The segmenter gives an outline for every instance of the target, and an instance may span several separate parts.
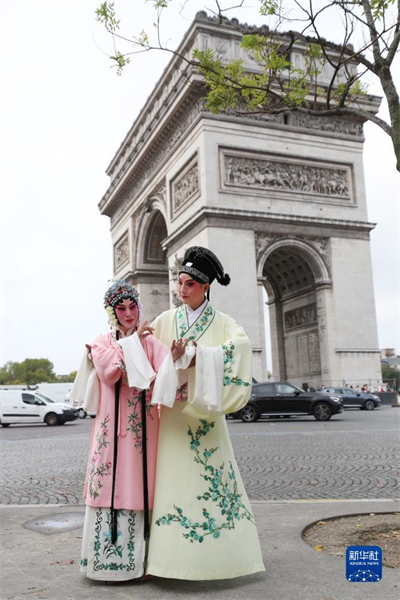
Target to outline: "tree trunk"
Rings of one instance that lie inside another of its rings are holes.
[[[387,100],[391,124],[391,136],[396,159],[396,168],[400,173],[400,102],[398,94],[391,75],[390,69],[387,65],[383,65],[379,70],[379,76],[385,96]]]

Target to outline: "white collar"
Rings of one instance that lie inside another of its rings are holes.
[[[186,305],[187,315],[188,317],[189,327],[191,326],[202,312],[207,304],[207,299],[205,299],[203,303],[198,307],[196,309],[192,309],[189,305]]]

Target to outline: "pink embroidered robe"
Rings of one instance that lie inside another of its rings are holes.
[[[115,384],[120,379],[117,465],[115,478],[114,509],[144,510],[143,489],[141,391],[134,387],[129,387],[127,383],[123,350],[114,337],[114,332],[98,336],[93,343],[91,352],[95,369],[99,378],[100,386],[99,406],[92,430],[84,493],[87,505],[95,507],[111,507],[114,450],[115,396]],[[159,424],[159,416],[157,406],[150,406],[154,381],[146,394],[147,453],[149,508],[153,508]],[[152,368],[156,374],[168,351],[167,347],[151,335],[144,340],[143,347],[148,360]]]

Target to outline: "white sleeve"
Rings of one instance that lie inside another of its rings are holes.
[[[212,347],[206,347],[198,345],[196,355],[195,380],[195,390],[191,400],[189,400],[193,407],[205,414],[212,415],[220,415],[222,411],[223,379],[223,372],[224,364],[222,346]]]
[[[121,346],[124,354],[124,360],[126,368],[129,387],[135,387],[142,390],[149,388],[156,375],[148,359],[144,349],[136,332],[134,334],[125,338],[119,339],[117,343]]]
[[[178,371],[187,369],[196,351],[196,349],[192,346],[188,348],[187,347],[184,355],[174,363],[171,352],[168,353],[160,367],[155,384],[152,397],[151,404],[154,405],[160,404],[170,408],[172,408],[174,404],[177,390],[179,386],[179,380]]]

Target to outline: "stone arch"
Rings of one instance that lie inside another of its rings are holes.
[[[136,282],[144,309],[145,318],[152,320],[160,313],[169,309],[169,272],[166,251],[163,247],[163,240],[168,236],[167,223],[164,210],[160,210],[163,206],[159,199],[149,199],[136,220],[136,246],[135,250],[136,258]]]
[[[305,383],[316,386],[322,382],[321,324],[323,320],[318,309],[318,289],[331,286],[329,267],[326,260],[314,245],[303,240],[292,238],[282,238],[267,241],[259,255],[258,268],[258,276],[267,291],[271,330],[271,344],[274,376],[281,380],[289,380],[298,385]]]
[[[258,277],[262,277],[265,264],[271,254],[281,248],[290,248],[304,258],[305,261],[308,262],[315,278],[315,283],[319,284],[324,283],[331,283],[329,268],[326,260],[322,257],[320,252],[308,242],[294,238],[283,238],[276,240],[271,240],[270,244],[267,239],[267,243],[261,253],[258,263]]]

